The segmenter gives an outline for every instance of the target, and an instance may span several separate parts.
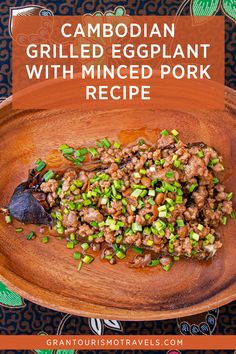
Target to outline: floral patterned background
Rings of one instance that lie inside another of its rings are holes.
[[[6,0],[0,0],[0,101],[11,95],[11,20],[13,15],[37,15],[41,16],[93,14],[99,16],[104,14],[118,16],[125,15],[169,15],[178,16],[183,15],[210,16],[225,15],[225,84],[236,90],[236,65],[235,61],[236,43],[236,0],[132,0],[118,1],[100,0],[96,1],[90,0]],[[98,319],[94,318],[90,319],[75,316],[54,311],[40,306],[23,299],[18,295],[10,291],[4,284],[0,283],[0,334],[37,334],[41,335],[54,334],[93,334],[97,335],[106,334],[117,334],[121,332],[127,334],[172,334],[193,335],[236,334],[236,302],[200,315],[172,320],[145,322],[124,322]],[[39,350],[35,349],[34,353],[43,354],[76,354],[73,350],[63,351]],[[0,354],[20,353],[25,354],[34,352],[25,350],[17,351],[3,350]],[[140,353],[145,351],[110,351],[110,353]],[[211,354],[215,352],[210,351],[194,351],[198,353]],[[178,351],[172,350],[167,354],[178,354]],[[231,351],[214,351],[218,353],[226,353]],[[86,351],[76,351],[76,353],[86,353]],[[198,23],[204,29],[204,23]],[[95,351],[87,351],[87,353],[95,353]],[[182,353],[192,353],[192,351],[186,351]]]

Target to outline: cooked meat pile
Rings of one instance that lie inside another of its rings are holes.
[[[75,259],[81,259],[90,264],[94,257],[89,254],[89,250],[100,250],[101,257],[112,264],[126,257],[129,251],[132,256],[128,266],[137,268],[141,267],[161,265],[164,270],[168,271],[174,262],[183,257],[205,259],[211,258],[222,245],[217,229],[219,225],[227,223],[227,216],[234,218],[232,203],[232,193],[226,193],[224,185],[220,184],[219,176],[224,169],[221,156],[212,148],[202,143],[185,144],[177,138],[179,134],[175,129],[170,132],[163,130],[155,145],[147,144],[143,139],[134,145],[122,147],[118,142],[112,143],[106,138],[97,143],[98,147],[76,150],[64,144],[59,148],[64,156],[76,164],[84,162],[86,156],[90,157],[90,161],[66,171],[63,175],[59,175],[50,170],[44,174],[44,180],[40,185],[40,190],[47,196],[43,202],[54,220],[53,229],[58,234],[66,237],[68,248],[75,248]]]

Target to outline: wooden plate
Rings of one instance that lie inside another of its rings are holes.
[[[168,272],[160,271],[154,268],[150,269],[138,270],[128,268],[125,262],[112,266],[97,259],[92,265],[85,267],[78,273],[76,269],[76,262],[72,256],[73,251],[66,249],[64,242],[51,238],[48,245],[41,244],[38,239],[28,242],[22,234],[16,234],[13,226],[6,225],[1,215],[0,232],[0,278],[6,285],[26,298],[41,305],[61,311],[83,316],[125,320],[157,320],[190,315],[218,307],[236,299],[236,269],[234,265],[236,257],[235,221],[231,221],[221,231],[224,246],[211,262],[180,261]],[[16,185],[27,177],[27,170],[32,167],[37,158],[47,159],[53,168],[58,164],[59,158],[53,150],[63,143],[68,143],[75,146],[92,143],[99,137],[117,137],[123,141],[131,141],[136,137],[142,136],[151,140],[155,139],[160,128],[175,128],[181,132],[182,139],[187,142],[203,141],[213,146],[220,151],[224,158],[225,170],[224,176],[227,189],[236,193],[235,177],[236,173],[236,115],[235,110],[236,94],[226,88],[226,108],[224,112],[219,111],[185,112],[152,110],[148,111],[130,111],[123,109],[107,112],[80,114],[76,111],[14,111],[11,107],[11,98],[4,102],[0,110],[0,165],[1,175],[0,182],[1,204],[6,205]]]

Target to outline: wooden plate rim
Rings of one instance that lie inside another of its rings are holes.
[[[215,308],[223,306],[236,299],[236,283],[232,284],[230,288],[226,288],[207,300],[187,307],[171,310],[149,311],[142,312],[138,311],[130,311],[119,309],[119,314],[113,315],[114,308],[111,308],[111,313],[106,313],[104,316],[103,310],[104,306],[94,305],[92,310],[88,303],[80,300],[80,308],[76,309],[70,306],[70,298],[66,299],[58,294],[53,293],[50,291],[34,285],[34,289],[29,291],[27,289],[31,284],[18,276],[16,278],[19,285],[14,284],[11,280],[11,272],[7,273],[7,269],[2,265],[0,263],[0,280],[11,290],[28,300],[39,305],[58,311],[67,313],[78,316],[87,317],[128,321],[136,321],[159,320],[170,319],[189,316],[208,311]],[[236,91],[228,87],[225,87],[225,95],[229,100],[225,106],[231,110],[236,111],[236,105],[230,96],[236,97]],[[12,95],[0,103],[0,109],[12,103]],[[36,294],[40,291],[43,295],[43,298],[38,298]],[[46,300],[47,297],[54,299],[54,303],[50,302]],[[230,293],[230,295],[226,296],[225,292]],[[60,302],[60,305],[54,304]]]

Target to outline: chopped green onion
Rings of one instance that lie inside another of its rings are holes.
[[[228,217],[224,216],[222,218],[222,224],[225,225],[227,224],[227,218]]]
[[[85,251],[89,248],[89,244],[87,243],[82,243],[81,246],[84,251]]]
[[[137,184],[133,184],[131,187],[133,188],[131,189],[146,189],[146,186],[139,184],[141,185]]]
[[[140,247],[134,246],[132,248],[133,251],[141,255],[143,252],[143,251]]]
[[[73,249],[74,247],[74,243],[72,241],[68,241],[70,242],[67,242],[67,248],[69,249]]]
[[[74,233],[71,233],[70,235],[70,239],[71,241],[75,241],[76,239],[76,237]]]
[[[149,264],[147,265],[150,266],[153,267],[151,266],[156,266],[160,264],[160,260],[158,259],[154,259],[156,260],[151,260]]]
[[[207,237],[205,237],[207,241],[211,244],[213,244],[215,240],[215,239],[214,235],[213,235],[209,233],[209,234],[205,236]]]
[[[198,241],[199,241],[199,235],[197,233],[193,233],[192,236],[193,240]]]
[[[169,178],[173,178],[174,176],[174,172],[170,171],[166,172],[166,177]]]
[[[180,227],[181,227],[185,225],[183,220],[181,219],[177,219],[176,222],[179,228]]]
[[[63,148],[65,149],[61,150],[64,155],[71,155],[74,151],[74,149],[69,147],[67,148]]]
[[[115,149],[119,149],[121,145],[121,144],[117,142],[116,143],[115,141],[113,145]]]
[[[166,211],[167,208],[166,205],[162,205],[158,207],[158,211]]]
[[[163,159],[158,160],[154,161],[155,165],[164,165],[165,161],[164,157]]]
[[[117,223],[118,226],[123,227],[124,226],[124,222],[123,222],[119,220]]]
[[[84,157],[83,156],[79,156],[79,158],[78,156],[76,160],[74,160],[72,161],[76,164],[79,164],[83,162],[84,161]]]
[[[98,154],[97,150],[93,147],[91,147],[90,146],[89,151],[93,157],[96,157]]]
[[[81,180],[77,179],[73,181],[73,184],[77,187],[79,188],[83,186],[83,182]]]
[[[70,191],[73,192],[78,188],[74,185],[71,185],[70,187]]]
[[[79,252],[74,252],[73,257],[76,261],[77,260],[81,259],[81,253]]]
[[[219,179],[215,177],[212,179],[212,182],[214,185],[219,183]]]
[[[75,206],[76,207],[74,202],[70,201],[69,200],[68,205],[69,209],[71,210],[75,210]]]
[[[78,153],[81,155],[86,155],[88,153],[88,149],[85,147],[81,148],[80,150],[76,150],[80,152]]]
[[[178,195],[177,195],[175,200],[176,204],[181,204],[183,201],[183,197]]]
[[[143,190],[141,194],[140,195],[141,198],[144,198],[147,194],[148,193],[147,190]]]
[[[163,187],[164,187],[166,191],[175,192],[176,192],[177,189],[176,186],[170,184],[166,182],[163,182]]]
[[[233,219],[235,219],[235,214],[233,210],[230,214],[230,217]]]
[[[162,267],[164,269],[162,270],[169,271],[171,269],[172,265],[172,263],[169,264]]]
[[[47,182],[54,177],[54,172],[51,170],[50,170],[46,172],[43,177],[45,181],[46,182]]]
[[[154,200],[151,198],[149,198],[148,201],[149,204],[154,205],[156,204]]]
[[[145,175],[147,171],[144,169],[140,169],[139,172],[141,175]]]
[[[183,190],[182,192],[181,188],[177,188],[177,193],[176,191],[177,195],[181,195],[182,197],[183,193]]]
[[[138,142],[140,146],[144,145],[145,143],[144,139],[140,139],[139,142]]]
[[[21,233],[23,230],[23,228],[17,228],[15,230],[17,233]]]
[[[82,260],[84,263],[89,264],[93,262],[94,258],[93,257],[89,255],[85,255]]]
[[[53,219],[54,219],[58,218],[56,217],[56,213],[52,212],[51,211],[51,215]]]
[[[167,211],[162,211],[160,212],[159,212],[158,216],[161,218],[166,218],[167,216]]]
[[[92,221],[91,220],[90,225],[96,228],[98,228],[98,223],[96,221]]]
[[[219,158],[215,158],[215,159],[210,160],[209,164],[213,166],[219,163]]]
[[[197,155],[199,155],[197,156],[201,158],[204,157],[204,154],[202,150],[201,150],[199,151],[198,151]]]
[[[66,144],[62,144],[61,147],[60,145],[58,149],[61,151],[65,150],[66,149],[70,147]]]
[[[61,221],[62,221],[62,214],[58,211],[56,211],[56,218]]]
[[[108,198],[104,197],[101,199],[101,205],[106,205],[108,201]]]
[[[171,132],[174,137],[175,135],[175,137],[179,135],[179,132],[175,129],[174,128]]]
[[[103,146],[104,147],[108,149],[109,147],[110,149],[111,144],[107,138],[105,138],[101,140],[101,142]]]
[[[155,190],[149,190],[148,193],[148,195],[154,197],[155,195]]]
[[[96,141],[96,145],[100,148],[104,147],[103,146],[102,142],[100,141]]]
[[[176,155],[174,155],[172,159],[172,161],[174,161],[178,159],[178,156]]]
[[[32,230],[27,236],[26,238],[27,240],[31,240],[35,235],[35,234]]]
[[[148,239],[146,243],[148,247],[149,246],[152,246],[154,242],[152,241],[154,240]]]
[[[193,192],[198,186],[198,184],[196,183],[194,183],[190,185],[188,189],[190,191],[188,192]]]
[[[123,239],[122,235],[118,235],[117,237],[116,235],[116,243],[121,243]]]
[[[229,192],[231,193],[228,193],[227,198],[228,202],[229,201],[233,198],[233,192]]]
[[[156,192],[161,193],[165,193],[165,188],[163,187],[159,188],[158,186],[156,189]]]
[[[142,192],[144,190],[139,189],[135,189],[131,194],[132,197],[138,198]]]
[[[142,225],[139,224],[135,222],[133,223],[132,224],[132,230],[134,233],[139,232],[143,231],[142,230]]]
[[[181,161],[177,160],[175,160],[173,164],[174,164],[174,167],[179,168],[181,164]]]
[[[5,218],[5,222],[8,224],[10,224],[12,220],[10,216],[11,215],[6,215]]]
[[[83,263],[84,262],[80,261],[78,266],[77,269],[79,272],[81,270]]]
[[[199,231],[202,231],[204,227],[202,224],[198,224],[198,226],[197,227]]]
[[[165,129],[161,131],[160,134],[161,136],[165,136],[169,135],[169,132]]]
[[[42,238],[41,241],[42,243],[47,244],[49,242],[49,238],[46,236]]]
[[[127,255],[123,252],[119,250],[115,253],[116,255],[119,259],[124,259],[126,256]]]
[[[112,193],[115,197],[117,194],[117,193],[116,189],[114,185],[111,186],[112,190]]]
[[[137,179],[141,178],[140,174],[138,172],[134,172],[134,178]]]
[[[63,226],[59,226],[58,228],[57,226],[57,231],[59,234],[63,234],[64,232],[64,227]]]
[[[41,171],[46,167],[46,163],[40,159],[39,158],[36,162],[36,169],[35,167],[36,171],[40,172]]]

